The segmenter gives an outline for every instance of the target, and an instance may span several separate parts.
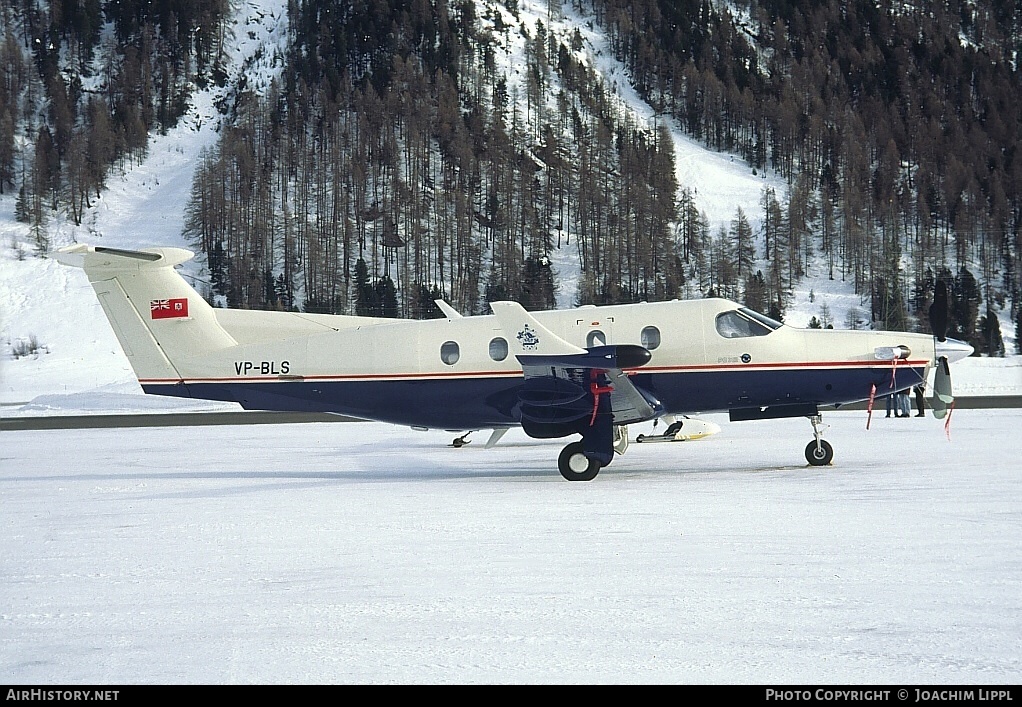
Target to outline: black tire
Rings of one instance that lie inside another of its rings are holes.
[[[821,440],[818,449],[816,441],[811,441],[807,446],[805,450],[805,456],[810,465],[815,466],[823,466],[831,463],[834,454],[832,446],[826,440]]]
[[[585,456],[582,443],[575,442],[566,446],[559,455],[558,464],[561,475],[568,481],[590,481],[596,477],[601,467],[599,462]]]

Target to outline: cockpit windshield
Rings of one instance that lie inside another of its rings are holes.
[[[766,316],[747,308],[740,309],[722,313],[716,317],[716,328],[719,334],[725,338],[739,338],[755,336],[764,336],[769,334],[784,325]]]

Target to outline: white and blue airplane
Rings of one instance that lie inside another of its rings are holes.
[[[972,353],[970,345],[946,337],[946,291],[939,287],[930,316],[935,335],[899,332],[796,329],[782,324],[731,301],[719,298],[529,312],[516,302],[491,302],[493,315],[464,317],[442,302],[446,319],[419,320],[212,308],[174,269],[194,255],[180,248],[152,248],[134,251],[75,244],[58,251],[57,259],[83,268],[145,393],[236,402],[246,409],[326,412],[414,427],[455,431],[494,430],[491,444],[506,430],[519,425],[531,438],[576,438],[559,455],[559,470],[567,480],[590,480],[628,446],[626,425],[701,412],[727,411],[733,421],[807,416],[815,434],[804,452],[810,465],[830,464],[834,449],[822,436],[821,410],[907,390],[925,380],[936,365],[933,411],[942,418],[952,400],[948,364]]]

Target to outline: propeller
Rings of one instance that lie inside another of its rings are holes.
[[[951,382],[949,363],[971,355],[973,351],[973,347],[964,342],[947,338],[948,318],[948,296],[946,284],[943,280],[938,280],[935,286],[933,302],[929,309],[930,330],[935,338],[935,362],[934,390],[931,402],[934,416],[939,419],[944,418],[954,401]]]
[[[948,297],[946,283],[942,280],[938,280],[935,286],[934,299],[929,309],[929,317],[931,332],[937,339],[940,343],[946,341],[946,336],[948,324]]]

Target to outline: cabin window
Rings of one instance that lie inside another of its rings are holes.
[[[497,361],[502,361],[506,359],[508,354],[508,343],[503,337],[496,337],[489,342],[489,354],[492,360]]]
[[[648,326],[641,330],[640,342],[643,347],[651,351],[659,347],[661,343],[661,335],[659,329],[654,326]]]
[[[746,308],[742,309],[723,313],[716,317],[716,328],[719,334],[725,338],[741,338],[768,335],[783,324]]]
[[[443,343],[440,349],[440,357],[444,364],[453,365],[460,359],[460,349],[458,344],[453,341],[448,341]]]
[[[586,341],[586,348],[593,348],[599,346],[605,346],[607,343],[606,335],[600,330],[593,330],[588,333]]]

